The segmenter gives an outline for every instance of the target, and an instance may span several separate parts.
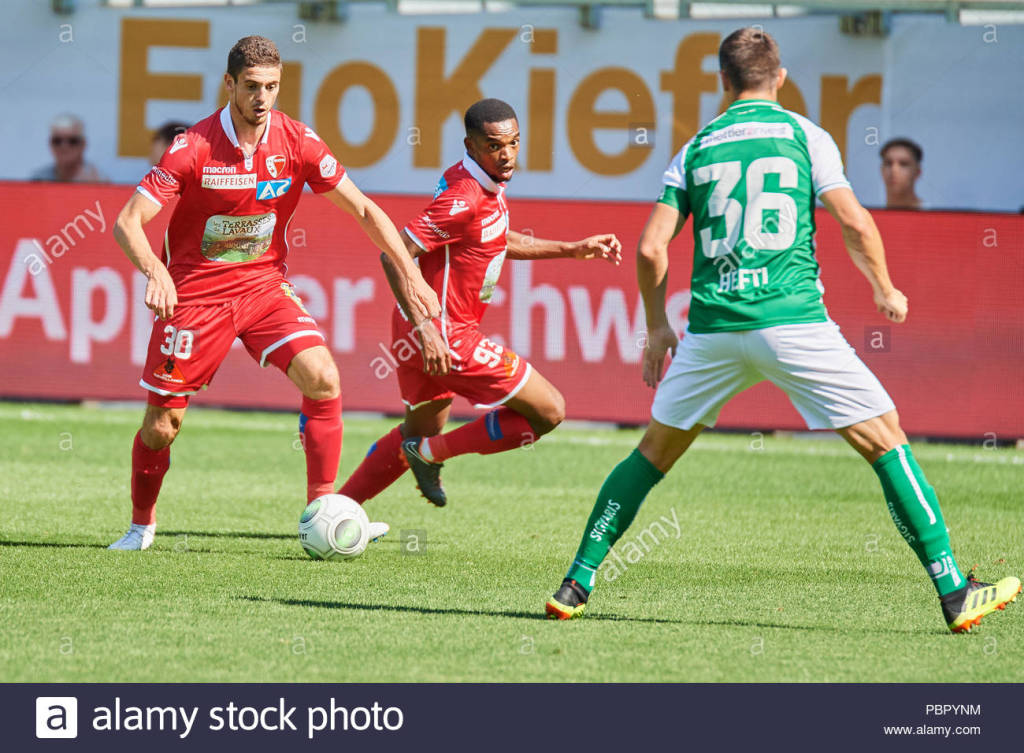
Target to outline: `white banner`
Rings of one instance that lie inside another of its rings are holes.
[[[49,163],[48,126],[55,115],[71,111],[86,122],[87,159],[112,181],[134,182],[145,172],[150,130],[171,119],[195,122],[218,107],[227,52],[238,37],[256,33],[275,39],[286,63],[279,107],[317,129],[367,192],[430,194],[441,170],[462,156],[461,111],[479,96],[501,97],[516,107],[523,133],[522,169],[514,179],[514,196],[652,201],[659,191],[661,173],[680,144],[719,111],[722,101],[717,75],[717,44],[742,21],[664,21],[644,18],[638,10],[605,10],[600,31],[581,29],[576,11],[532,8],[507,13],[428,17],[396,15],[379,6],[354,6],[347,24],[301,23],[292,4],[211,9],[116,9],[81,0],[74,15],[56,15],[40,0],[7,1],[0,41],[4,56],[1,178],[22,179]],[[918,192],[927,206],[1015,211],[1024,206],[1024,141],[1019,137],[1024,110],[1018,78],[1024,67],[1024,27],[961,27],[936,16],[899,15],[886,39],[857,39],[840,34],[836,16],[757,20],[778,40],[790,80],[780,94],[783,104],[826,126],[843,149],[849,179],[865,204],[879,207],[884,201],[877,149],[886,139],[906,135],[924,146],[925,157]]]

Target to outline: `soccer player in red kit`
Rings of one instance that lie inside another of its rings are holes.
[[[506,259],[599,258],[619,264],[622,246],[613,234],[596,235],[576,242],[542,240],[511,231],[504,187],[514,173],[521,135],[514,109],[498,99],[484,99],[471,106],[464,115],[466,157],[448,169],[439,182],[433,202],[404,229],[406,248],[417,258],[424,277],[441,298],[441,318],[432,324],[412,311],[392,261],[382,256],[385,270],[402,310],[396,309],[392,318],[393,343],[400,393],[406,408],[404,422],[376,442],[340,492],[362,503],[383,491],[410,466],[422,494],[432,503],[441,507],[448,501],[438,475],[444,460],[467,453],[491,454],[524,446],[552,430],[564,419],[565,403],[559,391],[519,355],[483,336],[479,327]],[[456,393],[489,413],[459,428],[441,435]]]
[[[115,238],[136,267],[147,276],[146,303],[156,316],[140,385],[147,391],[149,404],[132,450],[132,525],[110,549],[137,550],[149,548],[155,535],[155,502],[169,464],[170,451],[191,395],[208,386],[237,336],[260,366],[271,364],[283,371],[302,393],[300,425],[307,466],[307,501],[333,490],[343,441],[339,374],[319,328],[285,279],[286,231],[305,183],[354,217],[371,240],[392,262],[397,288],[417,318],[439,313],[438,297],[423,280],[395,227],[381,209],[355,187],[343,168],[311,129],[274,109],[282,67],[277,47],[267,38],[252,36],[241,39],[230,51],[224,80],[230,98],[226,107],[177,136],[120,213],[114,229]],[[161,260],[153,253],[142,228],[173,197],[180,197],[170,220]],[[375,524],[370,536],[385,534],[387,524]]]

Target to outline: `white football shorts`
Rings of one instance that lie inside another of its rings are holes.
[[[712,427],[726,402],[739,393],[767,379],[785,392],[810,429],[835,429],[847,427],[894,410],[894,404],[880,382],[861,360],[832,321],[817,323],[790,324],[746,331],[696,334],[687,332],[656,391],[652,407],[652,418],[663,424],[686,430],[699,423]]]

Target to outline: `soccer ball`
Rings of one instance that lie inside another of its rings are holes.
[[[368,543],[369,521],[363,507],[349,497],[337,494],[326,494],[311,501],[304,510],[299,522],[299,541],[304,550],[313,559],[349,559],[359,556],[366,548]]]

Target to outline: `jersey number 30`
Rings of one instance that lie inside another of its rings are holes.
[[[167,325],[164,330],[166,337],[160,348],[160,352],[166,355],[185,360],[189,359],[192,353],[195,338],[192,330],[186,329],[178,329],[171,325]]]
[[[755,159],[748,165],[745,176],[746,200],[744,205],[730,196],[743,175],[742,164],[739,160],[716,163],[699,167],[692,171],[694,185],[715,182],[708,198],[708,218],[724,217],[726,233],[725,238],[712,238],[712,227],[702,228],[699,233],[701,250],[705,257],[714,258],[730,254],[738,242],[741,226],[745,243],[754,250],[784,250],[792,246],[796,235],[797,206],[793,198],[785,193],[764,191],[765,175],[778,174],[780,188],[797,188],[798,170],[794,161],[786,157],[774,156]],[[765,212],[775,213],[777,229],[766,231]]]

